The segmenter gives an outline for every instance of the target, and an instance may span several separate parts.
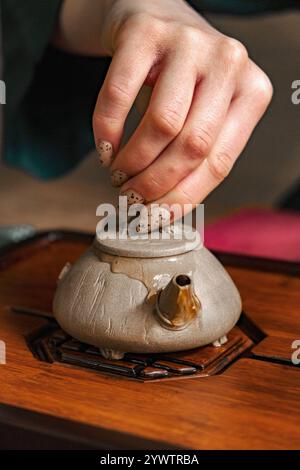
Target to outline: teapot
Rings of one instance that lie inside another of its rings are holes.
[[[186,350],[210,344],[219,347],[227,341],[226,335],[234,326],[238,320],[241,312],[241,301],[239,293],[228,273],[214,255],[204,247],[198,234],[195,230],[193,237],[178,239],[171,232],[168,240],[162,237],[145,239],[141,236],[125,240],[106,238],[96,236],[91,246],[72,266],[68,263],[63,269],[59,277],[53,305],[54,315],[62,328],[74,338],[99,348],[104,357],[110,359],[122,359],[125,353],[162,353]]]

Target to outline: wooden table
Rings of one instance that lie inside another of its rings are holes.
[[[91,240],[91,235],[68,233],[50,232],[0,254],[0,339],[6,343],[6,365],[0,365],[0,432],[2,436],[0,447],[42,447],[52,442],[54,447],[121,449],[129,448],[158,449],[186,448],[199,449],[279,449],[300,447],[300,369],[291,362],[293,340],[300,339],[300,268],[297,264],[224,256],[222,260],[240,290],[246,315],[254,322],[262,333],[262,340],[217,375],[210,376],[148,382],[141,382],[62,364],[41,362],[31,353],[25,338],[49,321],[41,316],[12,313],[11,307],[21,307],[32,312],[51,312],[51,304],[58,274],[66,261],[74,261],[86,248]]]

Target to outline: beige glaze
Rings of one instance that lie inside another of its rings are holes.
[[[146,259],[116,256],[105,253],[102,252],[93,246],[93,250],[102,262],[110,264],[110,268],[113,273],[122,273],[133,279],[138,280],[144,284],[147,289],[147,294],[146,301],[154,305],[156,298],[156,294],[160,289],[164,287],[171,277],[180,272],[187,267],[185,265],[187,259],[182,257],[189,255],[178,255],[170,257],[160,258],[153,260],[153,258],[144,258]],[[192,272],[190,271],[186,273],[191,276]],[[157,267],[159,266],[159,273]]]

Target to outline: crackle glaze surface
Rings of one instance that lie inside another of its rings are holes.
[[[59,282],[54,301],[54,314],[61,327],[75,338],[98,347],[127,352],[168,352],[189,349],[208,344],[227,334],[237,322],[241,312],[241,302],[239,294],[230,277],[220,263],[207,249],[203,248],[178,255],[155,258],[131,258],[104,253],[94,244],[71,268],[67,270]],[[174,274],[187,274],[193,279],[194,290],[201,303],[201,312],[192,323],[183,330],[173,331],[164,328],[159,322],[154,312],[153,298],[158,290],[166,286]]]

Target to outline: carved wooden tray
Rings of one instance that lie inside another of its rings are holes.
[[[71,337],[61,329],[50,313],[39,312],[20,306],[13,306],[11,312],[26,315],[34,315],[48,320],[46,325],[30,334],[26,338],[28,346],[36,358],[42,361],[50,363],[59,362],[74,367],[80,367],[102,373],[108,373],[142,381],[195,377],[204,377],[220,373],[240,356],[249,352],[254,344],[258,344],[266,335],[243,313],[238,324],[228,335],[228,342],[220,347],[209,345],[188,351],[162,354],[126,354],[123,360],[110,360],[103,358],[98,349],[83,343]],[[33,239],[32,243],[24,243],[27,248],[39,247],[43,237]],[[55,250],[55,234],[52,233],[53,240],[49,239],[49,245]]]
[[[164,379],[190,377],[203,377],[219,373],[228,366],[242,354],[249,350],[256,343],[265,336],[254,324],[252,326],[252,341],[246,332],[250,322],[243,313],[239,324],[228,334],[228,341],[224,346],[216,347],[211,345],[187,351],[163,354],[139,354],[127,353],[122,360],[109,360],[104,358],[96,347],[81,342],[73,338],[62,330],[54,319],[49,319],[48,323],[37,331],[27,336],[27,344],[36,358],[42,361],[50,363],[59,362],[77,367],[81,367],[102,373],[114,374],[133,379],[145,381]],[[37,313],[15,307],[12,312],[27,315]],[[253,335],[255,330],[255,338]]]
[[[236,328],[230,333],[227,345],[216,349],[211,346],[181,353],[157,355],[127,355],[124,361],[116,363],[104,360],[97,351],[68,337],[60,330],[51,313],[57,276],[66,262],[76,260],[93,240],[91,235],[58,231],[40,234],[27,241],[0,252],[0,340],[6,344],[6,364],[0,365],[0,449],[4,444],[10,429],[14,449],[16,436],[23,429],[22,439],[24,443],[29,430],[35,433],[35,439],[30,439],[30,445],[37,444],[41,435],[63,438],[77,448],[84,444],[94,448],[192,449],[300,448],[300,368],[292,362],[292,342],[300,339],[300,264],[226,255],[219,256],[241,293],[244,311]]]

